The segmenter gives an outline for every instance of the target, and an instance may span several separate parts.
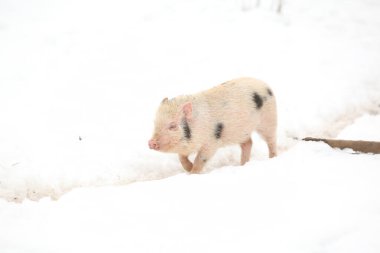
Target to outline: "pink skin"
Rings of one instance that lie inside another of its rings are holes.
[[[150,149],[153,149],[158,151],[159,149],[159,144],[157,140],[151,139],[148,144]]]
[[[221,85],[193,95],[179,96],[169,101],[166,97],[162,102],[156,114],[154,134],[148,143],[150,149],[162,152],[177,153],[181,164],[185,170],[191,173],[200,173],[205,165],[212,157],[218,148],[228,145],[239,144],[242,152],[240,162],[242,166],[250,160],[252,144],[251,134],[254,130],[261,136],[268,145],[269,157],[276,157],[276,133],[277,123],[276,102],[273,94],[266,84],[258,80],[249,78],[233,79]],[[224,126],[221,136],[216,135],[216,128],[222,122]],[[189,159],[189,154],[197,153],[193,163]],[[259,103],[255,97],[259,95]]]
[[[149,148],[158,151],[166,152],[170,152],[177,151],[179,147],[177,146],[181,144],[178,140],[178,135],[175,139],[172,134],[177,135],[176,132],[178,133],[181,120],[184,116],[189,122],[191,120],[192,110],[192,104],[188,102],[183,105],[181,110],[177,113],[177,115],[164,124],[157,130],[153,136],[148,142]],[[162,103],[167,102],[167,99],[164,99]],[[182,134],[179,134],[181,138]]]
[[[153,137],[153,138],[149,140],[148,144],[150,149],[157,150],[155,151],[170,152],[168,151],[174,147],[172,147],[176,142],[172,140],[167,136],[163,135],[158,135],[158,134]]]

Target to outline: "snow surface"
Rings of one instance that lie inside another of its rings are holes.
[[[380,141],[380,2],[372,0],[313,1],[285,0],[282,16],[272,11],[270,1],[265,1],[261,8],[255,10],[253,2],[232,0],[158,1],[86,1],[1,0],[0,8],[0,252],[165,252],[204,252],[209,251],[232,252],[380,252],[380,156],[335,150],[322,143],[306,143],[294,140],[306,136],[374,140]],[[240,152],[237,146],[220,149],[201,176],[185,174],[175,155],[162,154],[147,149],[147,141],[151,134],[156,107],[163,97],[196,92],[239,76],[253,76],[269,82],[278,99],[279,119],[279,157],[268,160],[266,146],[255,134],[252,161],[243,167],[238,166]]]
[[[380,142],[380,115],[370,115],[366,114],[356,119],[353,124],[349,125],[342,130],[336,138],[342,139],[361,140],[372,141],[376,141]]]

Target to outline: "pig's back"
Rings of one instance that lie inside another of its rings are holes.
[[[239,78],[224,83],[202,93],[207,104],[212,128],[212,137],[216,139],[221,146],[231,144],[241,143],[245,141],[250,137],[252,132],[258,127],[262,119],[262,114],[275,113],[275,102],[273,94],[269,87],[263,82],[259,80],[251,78]]]

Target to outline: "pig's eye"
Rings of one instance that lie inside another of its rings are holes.
[[[171,122],[169,125],[169,130],[173,131],[176,130],[177,130],[178,126],[175,122]]]

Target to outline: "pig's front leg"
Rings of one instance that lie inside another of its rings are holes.
[[[200,173],[200,172],[209,159],[215,154],[216,150],[215,148],[207,147],[202,147],[195,158],[193,166],[190,172],[191,173]]]
[[[193,164],[189,161],[188,156],[186,156],[179,154],[179,159],[184,169],[189,172],[192,170]]]

